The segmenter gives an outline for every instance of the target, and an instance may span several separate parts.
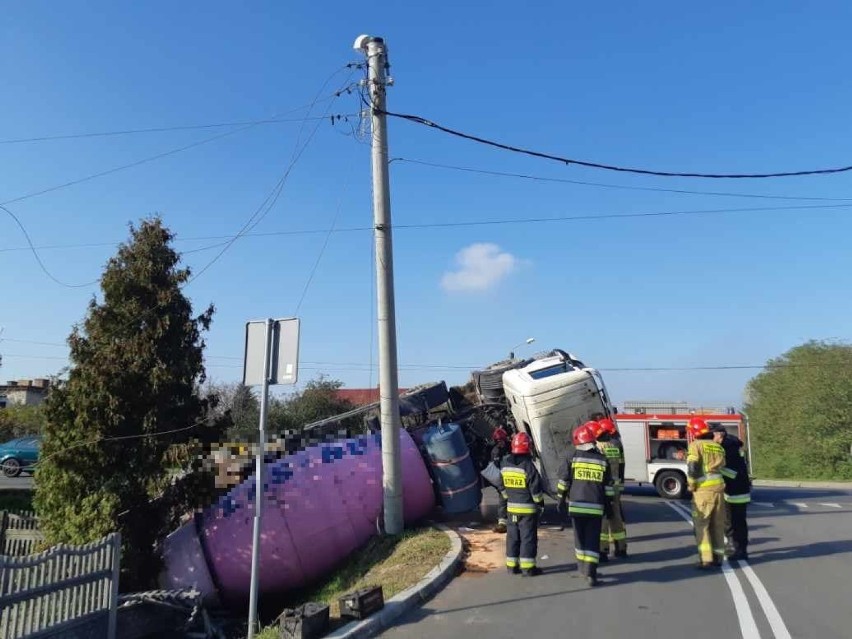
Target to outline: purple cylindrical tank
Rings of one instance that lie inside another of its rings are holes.
[[[375,434],[310,447],[265,465],[266,485],[261,534],[259,590],[261,594],[279,593],[306,585],[322,577],[376,533],[383,502],[381,448],[381,435]],[[255,481],[253,475],[198,516],[168,536],[164,543],[165,569],[160,581],[163,588],[196,587],[207,600],[238,606],[247,602],[250,588],[252,534],[254,511]],[[402,459],[404,516],[406,523],[416,521],[429,513],[434,506],[434,494],[425,464],[409,434],[401,429],[400,438]]]

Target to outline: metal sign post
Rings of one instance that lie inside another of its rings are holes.
[[[248,639],[253,639],[259,627],[257,614],[259,573],[259,561],[264,490],[264,462],[269,390],[271,384],[295,384],[297,380],[298,362],[299,320],[295,318],[247,322],[243,379],[245,386],[261,385],[259,429],[255,476],[255,508],[253,525],[251,579],[248,626]]]

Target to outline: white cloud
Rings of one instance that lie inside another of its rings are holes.
[[[475,243],[460,250],[455,257],[457,269],[444,273],[440,284],[446,292],[457,292],[484,291],[494,287],[520,266],[521,260],[509,253],[502,251],[498,245],[490,243]]]

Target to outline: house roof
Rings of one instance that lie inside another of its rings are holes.
[[[361,406],[378,402],[380,398],[378,388],[368,388],[364,389],[348,388],[342,388],[335,391],[337,397],[342,400],[347,400],[357,406]],[[398,393],[402,394],[409,389],[400,388]]]

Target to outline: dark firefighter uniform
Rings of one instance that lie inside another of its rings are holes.
[[[701,567],[707,567],[720,564],[725,553],[725,523],[724,480],[721,472],[725,464],[725,452],[721,445],[707,439],[696,439],[689,445],[687,457],[687,475],[688,486],[693,494],[693,518],[696,541]]]
[[[721,444],[725,452],[725,465],[721,470],[725,483],[725,499],[727,508],[726,531],[731,552],[729,559],[747,559],[748,534],[747,521],[747,507],[751,500],[750,492],[751,488],[751,483],[743,449],[743,443],[738,437],[725,433]]]
[[[498,491],[497,525],[493,531],[503,533],[507,531],[508,518],[507,517],[507,503],[501,491]],[[499,469],[508,451],[507,441],[497,441],[491,450],[490,459],[495,465]]]
[[[608,461],[613,481],[613,492],[611,513],[602,520],[602,531],[600,537],[600,547],[601,559],[605,561],[608,556],[611,543],[614,548],[615,557],[623,557],[627,555],[627,535],[622,513],[621,500],[625,464],[623,446],[618,438],[613,437],[607,440],[602,438],[598,443],[598,448]]]
[[[610,465],[606,457],[593,446],[588,450],[577,449],[561,470],[556,492],[562,504],[568,498],[568,512],[572,519],[575,538],[575,554],[580,574],[588,577],[591,583],[596,583],[597,569],[600,559],[600,541],[603,516],[611,511],[611,499],[614,494]]]
[[[519,568],[524,575],[537,574],[536,560],[538,547],[538,519],[544,507],[544,497],[541,476],[529,455],[510,454],[503,459],[501,466],[501,482],[500,491],[506,501],[508,518],[506,545],[506,564],[509,571],[517,573]]]

